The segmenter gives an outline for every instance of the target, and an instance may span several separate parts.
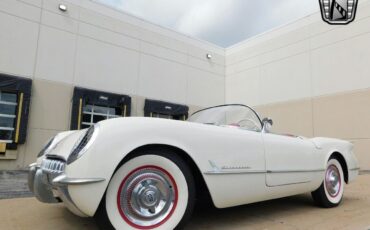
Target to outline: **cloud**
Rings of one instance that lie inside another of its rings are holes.
[[[98,1],[115,7],[129,13],[144,19],[166,26],[171,26],[173,27],[182,15],[189,11],[191,7],[195,5],[199,1],[193,0],[186,0],[188,1],[180,0],[118,0],[98,0]]]
[[[209,31],[213,31],[214,30],[222,32],[222,28],[232,22],[233,16],[238,8],[238,1],[232,0],[204,0],[199,3],[194,5],[188,10],[190,11],[185,12],[176,24],[176,28],[180,31],[186,33],[198,36],[207,36]]]
[[[97,0],[99,1],[127,12],[152,22],[204,40],[206,40],[224,47],[229,46],[270,29],[285,24],[319,10],[319,4],[317,0]]]

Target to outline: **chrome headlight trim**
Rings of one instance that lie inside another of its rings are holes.
[[[82,156],[91,146],[95,141],[98,135],[100,127],[99,124],[95,124],[86,130],[84,134],[80,136],[80,137],[75,144],[67,160],[67,164],[71,164],[72,163]],[[82,142],[84,141],[85,143]]]
[[[46,142],[46,143],[39,153],[38,152],[37,158],[41,157],[43,156],[51,150],[57,143],[55,143],[56,136],[55,136],[51,138]]]

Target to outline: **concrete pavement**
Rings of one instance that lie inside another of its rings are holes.
[[[230,230],[259,229],[326,229],[370,230],[370,175],[361,175],[356,181],[345,188],[345,194],[343,202],[339,207],[332,209],[324,209],[314,206],[309,194],[302,195],[270,201],[221,210],[215,209],[197,209],[186,230],[213,229],[219,230],[224,229]],[[86,229],[93,230],[97,228],[93,220],[89,218],[80,218],[73,215],[61,205],[53,205],[43,204],[39,202],[34,198],[20,198],[14,199],[0,200],[0,230],[16,230],[39,229],[43,230]]]
[[[27,180],[28,178],[28,171],[0,171],[0,199],[20,198],[25,197],[31,197],[34,195],[29,191],[28,184]]]

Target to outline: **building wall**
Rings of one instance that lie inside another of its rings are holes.
[[[263,116],[273,117],[275,123],[274,128],[276,132],[291,133],[308,136],[326,136],[346,139],[355,143],[355,149],[363,169],[370,169],[370,120],[370,64],[370,0],[360,1],[356,21],[348,26],[330,26],[322,22],[321,17],[318,13],[241,43],[225,50],[211,44],[157,26],[89,0],[0,0],[0,72],[33,79],[33,83],[27,142],[15,151],[7,151],[7,161],[0,156],[0,169],[22,169],[35,160],[38,152],[49,137],[70,127],[71,101],[74,86],[130,95],[132,99],[132,115],[142,117],[145,97],[189,105],[191,112],[203,107],[225,103],[241,103],[253,106]],[[63,13],[57,9],[60,2],[68,5],[68,11]],[[210,60],[206,59],[207,52],[214,57]]]
[[[74,85],[103,91],[131,95],[133,103],[132,116],[142,116],[145,98],[162,100],[189,105],[191,112],[201,107],[224,103],[225,71],[224,49],[208,43],[157,26],[89,0],[0,0],[0,73],[8,74],[33,79],[28,135],[26,144],[20,145],[16,151],[7,150],[6,157],[0,157],[0,169],[15,169],[24,168],[33,161],[47,139],[51,136],[70,127],[71,102]],[[64,13],[58,9],[60,2],[68,6],[68,11]],[[206,57],[207,52],[214,56],[210,61]],[[207,87],[207,95],[203,92]]]
[[[366,0],[359,3],[356,21],[346,26],[334,26],[324,23],[321,19],[321,15],[317,13],[298,21],[236,45],[226,50],[226,103],[242,103],[254,106],[261,115],[273,118],[275,131],[282,133],[293,133],[310,137],[315,136],[325,136],[345,139],[355,143],[355,150],[360,162],[362,169],[370,169],[370,33],[370,1]]]

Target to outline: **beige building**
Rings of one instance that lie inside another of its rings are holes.
[[[130,103],[121,105],[119,115],[127,115],[128,105],[132,116],[143,116],[146,98],[188,106],[190,113],[198,108],[227,103],[241,103],[254,106],[261,115],[273,118],[276,132],[291,133],[308,136],[324,136],[341,138],[354,142],[356,150],[362,169],[370,169],[370,10],[370,0],[360,1],[356,21],[347,26],[332,26],[323,22],[319,13],[315,14],[225,49],[152,24],[89,0],[1,0],[0,5],[0,86],[1,78],[13,76],[32,80],[28,122],[18,116],[24,107],[20,109],[20,91],[16,92],[17,100],[13,102],[6,90],[0,88],[0,102],[9,106],[7,117],[15,125],[0,132],[13,135],[8,141],[14,141],[23,131],[25,121],[28,125],[24,143],[16,143],[16,149],[8,148],[0,154],[0,170],[24,168],[33,161],[47,139],[58,132],[75,127],[75,123],[88,125],[87,118],[94,122],[93,116],[115,117],[112,106],[91,108],[80,103],[84,97],[77,97],[76,88],[94,90],[88,99],[92,101],[113,97],[130,99]],[[64,13],[59,8],[60,3],[68,7]],[[73,116],[77,110],[81,116]],[[9,115],[12,110],[15,115]]]

